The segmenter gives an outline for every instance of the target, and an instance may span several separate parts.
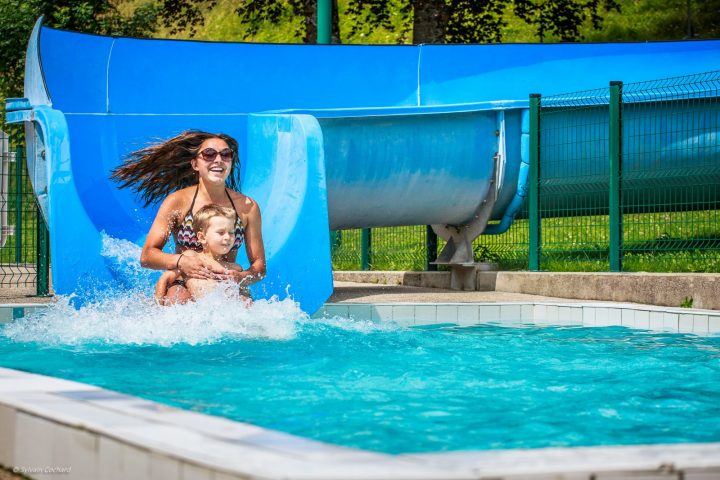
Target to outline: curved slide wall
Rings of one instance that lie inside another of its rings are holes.
[[[471,221],[492,188],[497,189],[492,218],[503,218],[521,184],[523,113],[529,92],[556,93],[600,86],[612,80],[634,81],[717,69],[720,47],[719,41],[575,45],[370,46],[234,44],[99,37],[55,30],[37,26],[29,45],[26,80],[29,110],[8,113],[8,121],[26,121],[36,144],[33,178],[51,233],[54,289],[61,294],[75,291],[84,279],[115,282],[117,276],[100,255],[102,232],[140,244],[156,209],[143,209],[130,192],[118,190],[106,177],[129,151],[189,128],[226,132],[240,139],[243,191],[257,199],[262,208],[269,269],[268,278],[256,287],[256,295],[284,294],[287,287],[305,310],[314,311],[332,290],[328,228],[433,223],[461,223]]]

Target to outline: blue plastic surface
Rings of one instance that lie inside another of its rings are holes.
[[[287,288],[309,313],[319,307],[332,290],[328,229],[420,224],[462,224],[472,221],[491,189],[499,186],[491,217],[502,222],[493,230],[507,229],[522,202],[527,174],[527,99],[530,92],[548,94],[602,87],[610,80],[637,81],[718,69],[720,41],[613,44],[423,46],[264,45],[111,38],[40,28],[38,23],[28,46],[25,92],[32,109],[10,113],[15,121],[25,121],[30,133],[31,175],[51,232],[53,286],[57,293],[73,293],[86,278],[100,283],[118,280],[100,254],[102,233],[141,244],[156,210],[143,209],[135,197],[108,180],[109,172],[131,151],[189,128],[228,133],[240,140],[243,190],[261,204],[269,277],[255,288],[257,296],[284,295]],[[494,174],[495,162],[503,169]]]

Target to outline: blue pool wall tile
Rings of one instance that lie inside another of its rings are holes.
[[[437,323],[437,305],[432,305],[423,304],[421,305],[415,305],[415,325],[429,325]]]
[[[518,303],[416,303],[356,304],[331,303],[323,305],[312,318],[349,318],[381,322],[393,322],[402,327],[446,323],[468,326],[486,323],[497,323],[509,326],[525,324],[571,326],[621,326],[635,329],[687,333],[702,335],[720,335],[720,311],[656,307],[644,305],[600,303],[594,304]],[[0,325],[48,308],[43,304],[0,304]]]
[[[371,319],[374,321],[393,321],[393,307],[390,305],[375,305],[372,309],[371,313],[372,315]]]
[[[392,309],[393,313],[393,322],[401,326],[411,326],[415,325],[415,305],[393,305]]]
[[[457,321],[460,326],[468,326],[477,325],[479,322],[479,307],[476,305],[459,305],[457,308]]]

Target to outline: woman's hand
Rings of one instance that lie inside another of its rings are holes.
[[[186,250],[179,259],[178,263],[178,267],[186,277],[198,279],[217,280],[221,280],[227,271],[225,267],[218,262],[204,255],[201,255],[192,250]]]

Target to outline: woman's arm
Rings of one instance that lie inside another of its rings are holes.
[[[171,232],[178,220],[180,213],[180,197],[177,193],[173,193],[164,200],[160,207],[146,239],[140,258],[140,262],[143,267],[159,270],[179,269],[184,275],[190,278],[213,279],[224,272],[224,268],[219,263],[210,261],[203,256],[192,250],[186,250],[180,253],[169,254],[162,251],[168,240]]]
[[[246,271],[239,267],[229,266],[227,274],[227,278],[233,280],[242,285],[248,285],[256,282],[264,278],[266,271],[266,263],[264,246],[262,238],[262,227],[260,210],[256,202],[251,200],[252,206],[247,217],[247,223],[245,227],[245,247],[250,266]]]
[[[140,262],[143,267],[158,270],[170,270],[175,268],[180,258],[180,254],[170,254],[162,251],[168,240],[172,229],[176,224],[179,213],[178,206],[178,199],[176,194],[171,194],[162,203],[155,218],[146,238],[140,258]]]

